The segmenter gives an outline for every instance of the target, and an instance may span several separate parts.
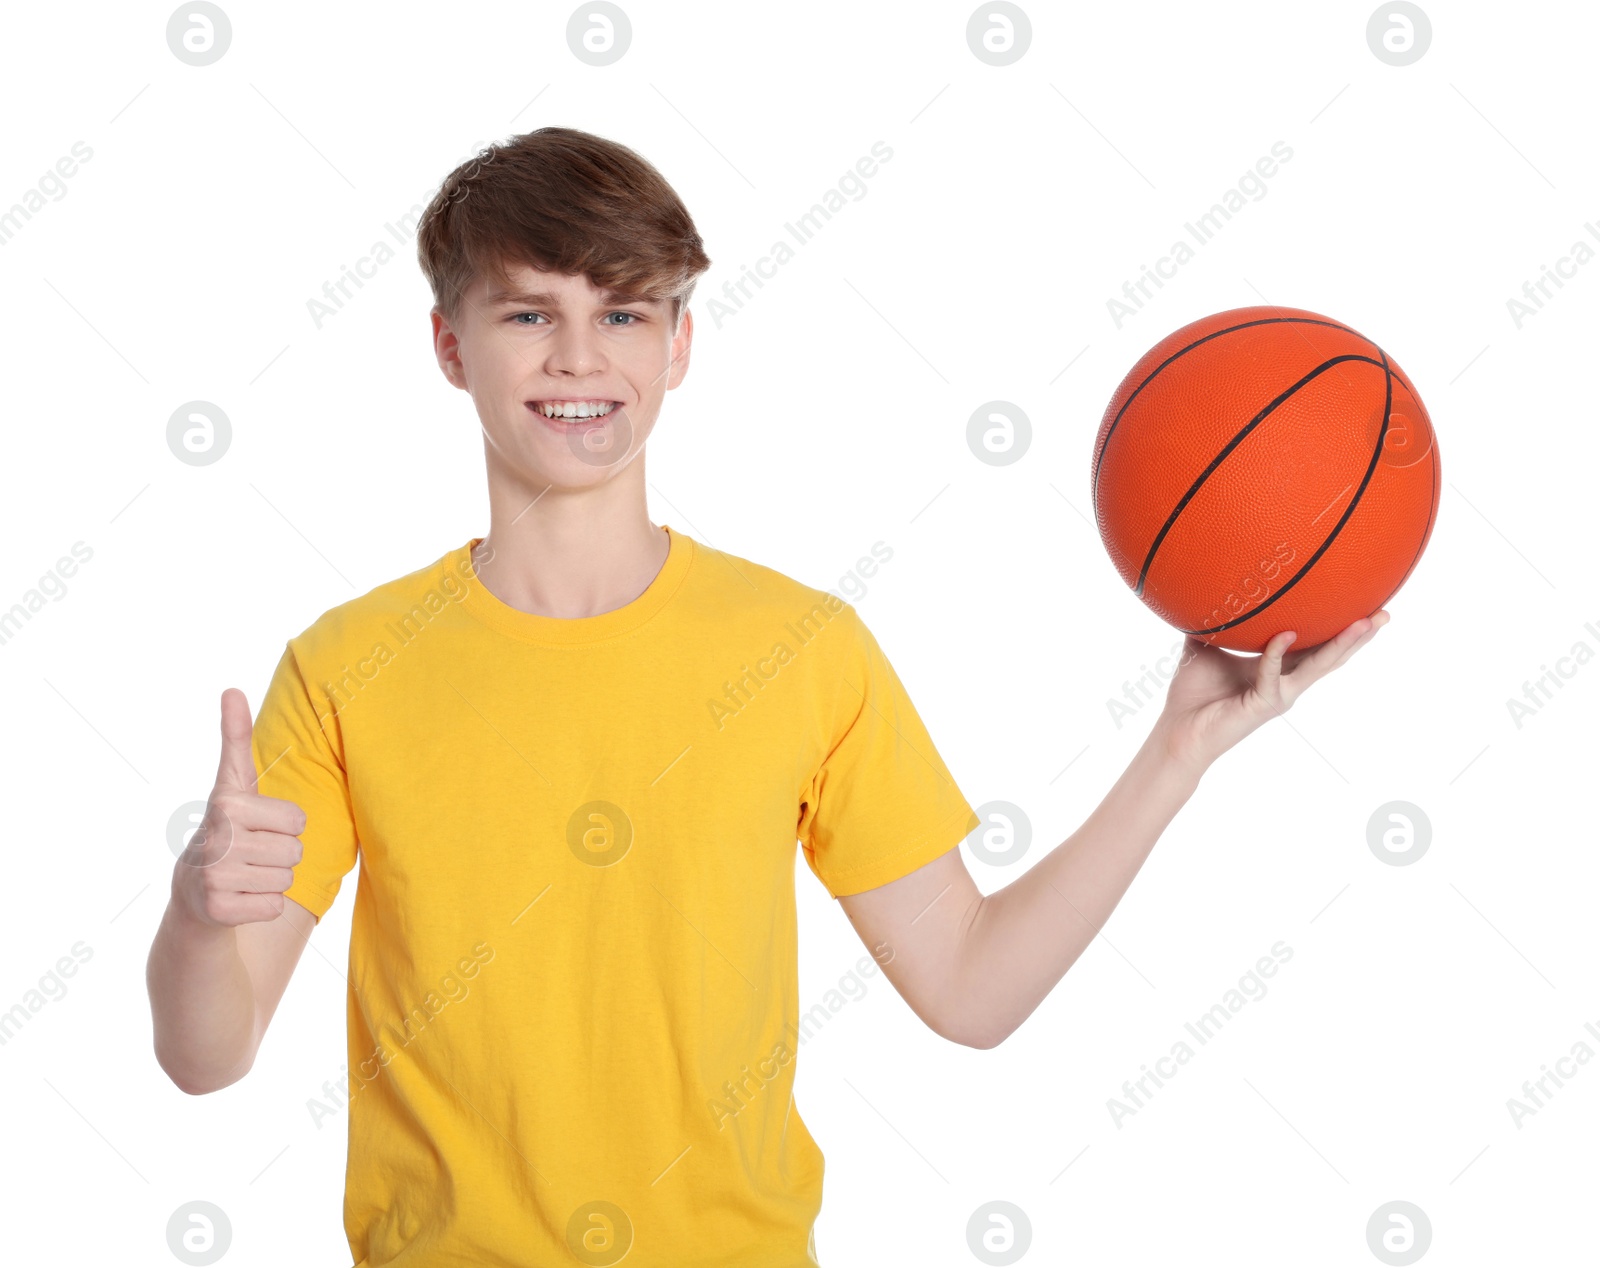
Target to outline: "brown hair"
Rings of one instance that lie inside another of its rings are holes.
[[[685,205],[657,169],[634,151],[618,143],[575,129],[547,126],[486,147],[448,175],[422,215],[418,231],[418,258],[440,312],[451,322],[458,316],[465,290],[481,276],[506,285],[508,263],[586,277],[595,287],[646,300],[671,300],[675,326],[700,276],[711,264]]]

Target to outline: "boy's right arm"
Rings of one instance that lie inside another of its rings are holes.
[[[177,1086],[191,1095],[215,1091],[238,1080],[250,1069],[263,1036],[317,920],[310,911],[285,895],[303,851],[297,835],[305,830],[306,815],[294,802],[258,795],[250,743],[252,723],[243,693],[231,688],[222,697],[222,757],[203,822],[175,866],[170,899],[146,963],[157,1061]]]

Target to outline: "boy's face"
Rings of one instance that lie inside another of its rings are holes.
[[[693,320],[687,308],[677,331],[672,328],[670,300],[627,300],[596,289],[585,277],[509,265],[510,287],[482,277],[468,289],[454,325],[435,310],[432,316],[436,356],[448,381],[471,394],[487,439],[490,466],[536,489],[589,487],[609,480],[639,452],[654,425],[667,390],[679,386],[688,367]]]

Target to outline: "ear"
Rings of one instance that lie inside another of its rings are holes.
[[[448,381],[457,388],[467,390],[465,367],[460,358],[458,338],[441,312],[435,307],[431,312],[432,340],[435,354],[442,372]]]
[[[672,361],[669,369],[667,381],[667,391],[676,388],[683,380],[689,366],[693,332],[693,323],[692,312],[686,307],[683,312],[671,346]]]

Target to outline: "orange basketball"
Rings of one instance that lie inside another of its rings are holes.
[[[1279,631],[1296,630],[1295,648],[1313,647],[1385,605],[1409,576],[1431,535],[1441,482],[1437,443],[1429,416],[1408,377],[1382,349],[1344,324],[1307,311],[1261,306],[1224,311],[1181,327],[1146,353],[1122,381],[1104,413],[1093,453],[1092,497],[1101,538],[1121,576],[1160,618],[1209,645],[1256,653]]]

